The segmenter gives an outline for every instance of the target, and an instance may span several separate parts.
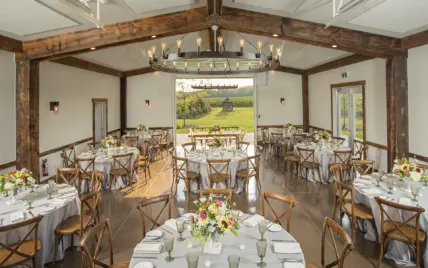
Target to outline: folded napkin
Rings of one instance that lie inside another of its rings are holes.
[[[286,262],[285,260],[284,265],[283,267],[286,268],[305,268],[305,265],[301,262]]]
[[[360,191],[364,194],[368,196],[377,196],[382,194],[382,191],[376,188],[371,188],[369,189],[360,189]]]
[[[18,212],[11,213],[10,216],[11,222],[13,223],[24,220],[25,219],[24,214],[22,211],[18,211]]]
[[[372,180],[372,177],[369,175],[360,175],[362,176],[358,177],[358,179],[371,180]]]
[[[76,193],[74,192],[69,192],[71,193],[67,193],[57,198],[63,199],[67,199],[73,197],[77,196],[76,195]]]
[[[153,253],[160,253],[162,248],[162,243],[139,243],[134,249],[134,254]]]
[[[408,198],[403,197],[399,199],[398,203],[400,204],[407,205],[411,205],[411,200]]]
[[[171,228],[176,231],[177,231],[176,220],[177,219],[169,219],[171,220],[167,220],[164,225],[165,225]]]
[[[275,253],[280,253],[295,254],[302,253],[302,250],[299,243],[294,243],[286,242],[288,243],[280,242],[276,242],[274,243],[273,244],[273,249]]]
[[[58,189],[58,193],[61,194],[69,193],[70,192],[74,192],[75,190],[75,188],[73,187],[68,187],[64,188]]]
[[[260,215],[256,214],[251,217],[247,219],[243,222],[244,224],[245,225],[250,227],[254,227],[258,225],[258,223],[262,220],[264,220],[264,217]]]
[[[374,182],[363,179],[356,179],[355,178],[354,183],[357,184],[372,185],[373,183]]]
[[[61,206],[66,204],[69,200],[67,199],[55,199],[57,198],[50,200],[50,203],[56,206]]]

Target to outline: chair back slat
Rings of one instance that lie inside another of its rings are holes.
[[[123,142],[126,146],[131,147],[138,147],[138,144],[139,136],[126,136],[123,138]]]
[[[85,232],[96,223],[99,212],[98,210],[100,205],[100,192],[101,191],[97,190],[86,195],[81,197],[80,216],[81,214],[80,221],[80,234],[83,234]],[[85,215],[89,216],[89,218],[83,217],[81,216]]]
[[[352,240],[348,234],[340,225],[330,218],[326,217],[324,221],[324,224],[322,236],[321,261],[321,266],[327,268],[333,267],[344,268],[345,266],[345,258],[349,255],[353,248],[353,244]],[[325,256],[327,244],[327,235],[328,233],[332,241],[334,252],[335,260],[330,263],[326,264]],[[336,241],[336,237],[339,237],[343,246],[341,250],[340,250]]]
[[[194,152],[196,149],[196,142],[191,142],[187,143],[183,143],[182,146],[186,154],[187,153]]]
[[[231,189],[224,189],[219,188],[215,189],[199,189],[200,197],[207,196],[221,195],[226,198],[227,204],[231,205],[233,201],[232,200],[233,190]],[[220,198],[213,197],[214,200]]]
[[[92,177],[92,172],[95,171],[95,157],[91,158],[76,158],[76,162],[77,168],[81,169],[80,170],[80,176],[83,176]]]
[[[298,152],[299,156],[300,165],[315,163],[315,149],[307,149],[299,147],[297,147]]]
[[[282,143],[281,143],[283,135],[282,133],[271,133],[272,140],[273,144],[277,145],[281,145],[282,147]]]
[[[331,139],[336,141],[340,147],[341,146],[344,144],[344,143],[346,139],[345,138],[332,136]]]
[[[266,142],[270,140],[269,133],[269,128],[265,127],[263,128],[261,128],[262,135],[262,139],[265,143]]]
[[[248,148],[250,144],[249,142],[240,141],[236,143],[238,149],[242,151],[243,152],[247,152],[248,150]]]
[[[178,157],[174,155],[172,156],[173,170],[173,177],[175,182],[178,179],[182,179],[186,180],[187,177],[188,179],[188,162],[186,158],[184,158]]]
[[[163,134],[159,133],[161,134],[152,134],[151,137],[152,142],[153,146],[160,146],[162,141]]]
[[[74,146],[71,147],[63,149],[61,154],[60,155],[62,159],[63,163],[63,168],[74,167],[75,167],[75,150]]]
[[[142,218],[142,229],[143,239],[144,239],[146,232],[146,219],[150,221],[152,224],[149,230],[150,231],[162,225],[159,221],[159,219],[166,207],[168,206],[168,219],[172,218],[171,217],[171,195],[169,194],[165,194],[167,195],[163,195],[156,197],[143,200],[138,203],[137,208],[139,210],[141,218]],[[164,204],[160,210],[157,209],[158,213],[155,217],[154,219],[144,211],[144,208],[157,204],[158,203]]]
[[[56,179],[56,183],[65,183],[71,186],[76,187],[76,186],[78,182],[80,168],[60,168],[58,169],[57,170]]]
[[[282,226],[283,226],[281,220],[285,215],[287,218],[287,226],[286,228],[287,232],[290,232],[291,224],[291,214],[292,210],[296,205],[297,203],[293,197],[284,195],[281,195],[277,193],[271,192],[264,192],[263,194],[262,205],[262,214],[264,217],[266,212],[265,209],[265,203],[268,205],[274,217],[274,221]],[[282,212],[279,216],[278,214],[273,207],[270,201],[271,200],[276,200],[289,205],[287,209],[280,208],[284,210]]]
[[[209,174],[219,175],[226,174],[228,175],[229,173],[229,166],[231,161],[230,159],[227,159],[223,160],[207,160],[207,161],[209,168]]]
[[[354,172],[359,174],[360,175],[365,175],[372,174],[374,171],[375,161],[373,160],[354,160],[353,162],[352,160],[352,164]]]
[[[354,156],[357,157],[362,160],[365,160],[367,156],[368,150],[368,146],[363,143],[365,142],[356,139],[355,138],[353,142],[354,146],[353,150],[354,152]]]
[[[128,174],[130,174],[132,169],[132,159],[133,153],[126,153],[128,154],[117,155],[113,155],[113,162],[114,162],[113,166],[114,170],[124,169],[123,170]]]
[[[301,134],[294,134],[292,135],[295,142],[297,143],[301,143],[307,138],[307,134],[303,133],[299,133]]]

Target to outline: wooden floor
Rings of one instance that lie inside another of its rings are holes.
[[[315,184],[299,178],[295,174],[283,171],[282,161],[278,158],[273,157],[264,160],[261,169],[262,191],[271,191],[294,196],[299,204],[292,210],[291,233],[300,243],[305,255],[306,260],[316,263],[320,263],[320,256],[322,224],[325,216],[332,217],[333,192],[332,185]],[[151,164],[152,177],[147,183],[141,182],[133,187],[133,191],[126,189],[115,192],[105,192],[102,196],[101,217],[109,217],[111,220],[113,233],[114,257],[115,262],[130,260],[134,246],[142,239],[140,214],[136,210],[136,203],[143,198],[152,197],[170,191],[172,172],[169,160],[165,155],[163,159]],[[375,267],[378,256],[378,245],[364,239],[362,233],[357,233],[357,238],[355,242],[355,249],[346,260],[345,267],[350,268]],[[249,194],[234,195],[233,198],[239,210],[246,211],[254,209],[261,214],[261,201],[260,194],[256,191],[254,182],[252,181]],[[197,196],[192,194],[190,202],[186,202],[183,190],[184,185],[180,184],[178,194],[173,203],[173,218],[195,208],[192,202]],[[54,267],[70,268],[75,267],[82,267],[80,253],[77,248],[67,249],[64,260],[57,262]],[[389,262],[384,260],[381,267],[396,267]],[[328,255],[332,258],[332,250]]]

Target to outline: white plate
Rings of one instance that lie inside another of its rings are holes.
[[[271,225],[268,229],[268,231],[274,232],[278,232],[282,230],[283,228],[280,226],[282,225],[276,224],[275,223]]]
[[[163,233],[161,232],[163,231],[158,230],[155,230],[151,231],[147,233],[146,232],[145,239],[150,240],[155,240],[161,237]]]
[[[182,216],[182,217],[187,220],[189,220],[191,216],[197,217],[197,214],[193,213],[187,213]]]
[[[152,268],[155,266],[150,262],[142,262],[138,263],[134,266],[132,267],[135,268]]]

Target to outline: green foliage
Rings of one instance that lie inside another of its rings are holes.
[[[194,119],[199,117],[203,115],[205,115],[211,111],[211,108],[209,104],[203,99],[198,95],[192,95],[194,96],[190,96],[183,99],[177,100],[177,105],[176,109],[177,119]]]
[[[234,107],[253,107],[253,98],[252,96],[249,96],[245,97],[229,97],[229,98],[232,102]],[[204,98],[204,99],[211,107],[215,107],[219,108],[222,107],[222,104],[225,99],[226,98],[220,97],[222,98]]]

